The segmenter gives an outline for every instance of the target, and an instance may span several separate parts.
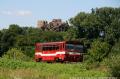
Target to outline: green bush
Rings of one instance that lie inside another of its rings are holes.
[[[101,40],[94,40],[92,44],[90,49],[88,51],[89,57],[90,55],[89,60],[94,61],[98,61],[98,62],[102,61],[104,57],[106,57],[109,51],[109,49],[110,47],[108,43],[100,41]]]
[[[118,55],[113,55],[105,59],[104,60],[102,63],[102,64],[107,65],[109,69],[109,74],[110,72],[111,76],[116,77],[120,77],[120,54]]]
[[[107,57],[104,61],[104,64],[108,65],[110,68],[110,72],[112,76],[116,77],[120,77],[120,41],[116,43],[114,47],[113,45],[113,48],[112,48],[110,53],[108,57],[108,59]]]
[[[115,56],[111,57],[112,61],[110,61],[111,63],[110,64],[111,72],[112,76],[116,77],[120,77],[120,54],[119,56]]]
[[[30,58],[24,54],[23,55],[23,51],[20,51],[22,50],[15,48],[11,48],[13,49],[9,49],[3,56],[3,58],[9,59],[20,60],[26,61],[30,60]]]

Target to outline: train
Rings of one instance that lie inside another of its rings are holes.
[[[84,49],[84,45],[79,42],[73,41],[62,41],[58,42],[54,42],[40,43],[36,43],[35,46],[35,61],[38,62],[44,61],[51,62],[55,62],[53,61],[58,62],[82,62],[83,60]]]

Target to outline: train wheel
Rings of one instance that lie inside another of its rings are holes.
[[[55,62],[59,62],[63,63],[64,61],[61,59],[57,58],[56,57]]]
[[[42,59],[40,58],[35,60],[37,61],[35,62],[41,62]]]

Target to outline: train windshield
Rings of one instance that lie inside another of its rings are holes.
[[[83,52],[83,45],[78,45],[70,44],[66,44],[66,50],[73,51]]]
[[[75,48],[76,52],[77,51],[83,52],[83,45],[76,45]]]
[[[66,44],[66,49],[69,50],[74,50],[74,45],[72,44]]]

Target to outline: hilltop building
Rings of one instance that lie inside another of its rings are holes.
[[[37,28],[39,28],[43,30],[49,30],[58,32],[62,31],[66,31],[67,30],[69,26],[67,22],[62,22],[62,20],[60,19],[53,19],[52,21],[48,23],[47,21],[43,20],[39,20],[37,23]]]

